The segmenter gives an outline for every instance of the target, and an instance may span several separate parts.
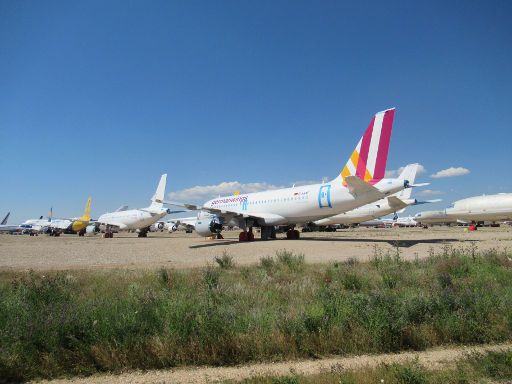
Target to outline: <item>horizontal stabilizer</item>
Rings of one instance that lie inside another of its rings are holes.
[[[409,187],[421,187],[430,185],[430,183],[418,183],[414,184],[410,184]]]
[[[181,207],[187,208],[189,210],[198,210],[202,209],[202,207],[197,205],[184,203],[171,201],[163,200],[162,199],[162,203],[167,205],[171,205]]]
[[[115,212],[120,212],[128,210],[128,205],[122,205],[124,206],[120,206]]]
[[[397,197],[395,196],[391,196],[387,197],[388,202],[391,208],[393,208],[395,211],[400,210],[407,207],[408,205],[403,201]]]
[[[351,194],[358,196],[368,194],[372,194],[376,196],[376,199],[381,198],[385,196],[380,190],[356,176],[348,176],[344,179]]]

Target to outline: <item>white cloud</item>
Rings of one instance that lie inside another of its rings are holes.
[[[443,195],[445,192],[438,190],[427,189],[419,191],[415,194],[418,196],[426,196],[424,197],[432,196]]]
[[[451,167],[437,172],[431,175],[432,178],[442,178],[460,176],[465,175],[470,173],[470,170],[466,168],[462,167]]]
[[[396,170],[386,170],[385,173],[385,178],[395,178],[399,176],[404,169],[406,167],[401,167]],[[417,175],[419,175],[426,172],[426,168],[423,165],[419,164],[418,165]]]

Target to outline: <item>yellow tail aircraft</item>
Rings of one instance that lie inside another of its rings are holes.
[[[51,219],[49,226],[49,233],[54,236],[58,236],[62,233],[71,234],[79,234],[79,236],[84,236],[87,225],[88,226],[91,219],[90,215],[91,203],[91,197],[89,197],[86,204],[83,215],[81,217],[74,219]]]

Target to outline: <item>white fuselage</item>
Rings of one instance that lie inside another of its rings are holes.
[[[512,193],[499,193],[501,194],[487,195],[472,197],[456,201],[451,207],[446,209],[445,213],[449,218],[465,221],[497,221],[512,220]]]
[[[315,224],[320,226],[327,225],[343,224],[347,225],[360,223],[379,218],[395,212],[396,208],[391,207],[387,199],[382,199],[373,203],[362,206],[347,212],[323,219],[315,221]],[[403,202],[409,206],[415,204],[416,200],[414,199],[402,199]]]
[[[335,215],[339,213],[348,211],[375,200],[374,195],[366,194],[354,195],[345,187],[331,183],[325,183],[267,191],[234,196],[221,197],[204,203],[204,208],[212,208],[220,210],[235,211],[262,218],[257,220],[259,225],[283,225],[304,223]],[[396,179],[384,179],[373,185],[385,195],[389,195],[404,189],[404,181]],[[232,225],[240,225],[237,221]]]
[[[134,209],[117,212],[106,213],[100,216],[97,221],[101,223],[112,223],[112,226],[117,226],[121,230],[131,230],[144,228],[150,226],[158,221],[163,217],[167,215],[167,210],[162,208],[162,209],[153,211]]]
[[[417,213],[414,217],[415,221],[421,224],[445,224],[456,223],[457,220],[446,215],[445,211],[424,211]]]

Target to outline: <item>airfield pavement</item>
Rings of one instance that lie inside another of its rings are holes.
[[[363,228],[342,230],[332,233],[301,233],[301,240],[285,240],[283,234],[278,234],[279,240],[238,243],[238,231],[225,231],[225,240],[210,240],[182,232],[168,233],[150,233],[148,238],[137,238],[136,234],[127,233],[115,234],[114,239],[105,239],[100,235],[81,238],[75,235],[65,235],[56,238],[42,235],[36,237],[15,235],[0,235],[0,270],[29,270],[109,269],[118,268],[138,269],[173,268],[179,269],[202,267],[215,262],[214,258],[226,252],[232,256],[237,265],[245,265],[258,263],[261,257],[275,255],[276,251],[285,249],[297,253],[303,253],[307,263],[321,263],[352,258],[362,261],[367,261],[377,253],[395,255],[398,247],[401,257],[408,259],[428,257],[432,252],[439,253],[447,246],[476,248],[480,251],[493,248],[512,249],[512,226],[503,226],[499,228],[481,228],[475,232],[468,232],[463,227],[403,228],[369,229]]]

